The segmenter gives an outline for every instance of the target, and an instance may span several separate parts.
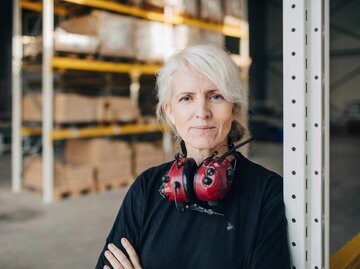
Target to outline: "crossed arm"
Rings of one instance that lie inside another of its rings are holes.
[[[129,258],[117,247],[115,245],[111,243],[107,245],[107,249],[108,248],[105,252],[105,256],[106,258],[114,269],[142,269],[142,267],[140,263],[140,260],[135,250],[131,244],[126,238],[122,238],[121,243],[124,248],[128,254]],[[102,268],[105,269],[110,269],[110,267],[106,265]]]

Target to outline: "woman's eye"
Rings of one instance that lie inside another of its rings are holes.
[[[190,96],[184,96],[180,98],[179,101],[180,102],[186,101],[184,102],[191,100]]]
[[[216,100],[220,100],[224,99],[222,95],[218,94],[216,95],[211,96],[211,99]]]

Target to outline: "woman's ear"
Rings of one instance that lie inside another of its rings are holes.
[[[166,115],[170,120],[173,125],[175,125],[175,121],[172,111],[171,104],[169,103],[165,103],[164,106],[164,108]]]

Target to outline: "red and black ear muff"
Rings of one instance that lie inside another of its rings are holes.
[[[161,195],[166,199],[182,203],[185,202],[192,202],[196,200],[196,195],[195,197],[193,185],[194,175],[197,169],[197,164],[193,158],[187,158],[180,154],[177,154],[176,159],[172,165],[168,173],[162,177],[162,185],[160,189]]]
[[[202,162],[197,171],[195,175],[194,182],[194,189],[197,199],[204,201],[209,202],[209,204],[216,204],[216,202],[223,199],[230,189],[232,182],[234,171],[230,161],[226,159],[222,159],[217,157],[213,158],[210,157]]]
[[[168,173],[162,179],[163,183],[160,189],[160,192],[165,199],[177,202],[195,202],[199,201],[209,202],[209,204],[216,204],[216,202],[224,198],[231,186],[233,173],[233,169],[231,163],[226,159],[216,158],[210,157],[205,160],[198,166],[193,158],[186,158],[177,154],[177,158],[172,165]]]
[[[186,149],[182,149],[184,154],[178,153],[176,155],[175,160],[167,174],[162,177],[162,184],[159,191],[164,198],[169,200],[182,203],[202,201],[207,202],[212,205],[223,199],[230,189],[236,164],[232,167],[231,162],[226,157],[232,154],[238,148],[254,140],[254,138],[251,138],[233,147],[220,157],[215,157],[217,153],[216,150],[213,155],[203,161],[198,168],[194,159],[190,158],[186,158]],[[184,142],[180,147],[185,148]]]

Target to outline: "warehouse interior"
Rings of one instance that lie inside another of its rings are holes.
[[[248,158],[282,175],[283,171],[283,79],[282,0],[175,1],[133,0],[94,1],[100,3],[97,7],[79,4],[71,0],[55,0],[52,56],[57,62],[53,61],[52,79],[53,95],[51,127],[54,131],[52,149],[54,184],[54,202],[44,203],[43,196],[41,153],[44,149],[42,138],[42,93],[43,77],[41,67],[44,52],[42,46],[43,33],[42,1],[20,0],[22,37],[21,76],[22,99],[21,142],[22,191],[14,194],[12,182],[12,153],[13,81],[12,77],[13,0],[4,0],[0,12],[1,22],[0,93],[0,241],[0,268],[93,268],[125,194],[135,177],[145,169],[171,159],[180,146],[161,132],[155,118],[156,93],[155,88],[155,73],[174,48],[180,48],[199,43],[210,43],[224,48],[233,54],[249,93],[248,125],[257,140],[248,147]],[[330,0],[330,256],[360,232],[360,168],[359,164],[360,156],[360,34],[359,1],[343,0]],[[100,2],[110,2],[116,7],[129,7],[144,13],[180,14],[189,20],[182,23],[166,24],[122,10],[105,8]],[[188,25],[192,20],[208,23],[208,28]],[[226,32],[210,26],[231,25]],[[243,20],[248,24],[249,32],[243,31]],[[74,183],[70,179],[75,177],[83,180]]]

